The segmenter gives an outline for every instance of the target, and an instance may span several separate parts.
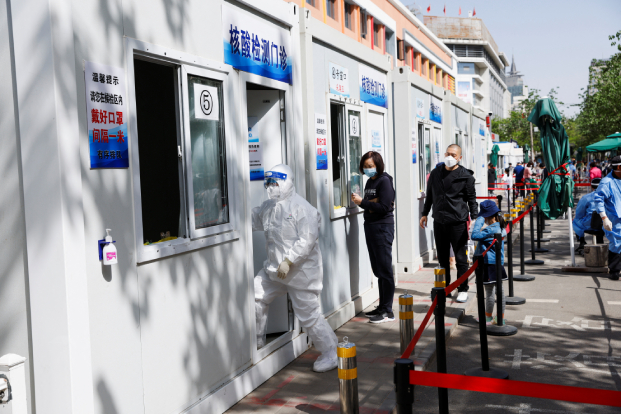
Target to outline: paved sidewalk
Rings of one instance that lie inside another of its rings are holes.
[[[393,378],[393,361],[400,356],[399,347],[398,296],[407,291],[414,296],[415,330],[419,326],[431,304],[430,293],[434,278],[433,269],[438,263],[431,263],[414,274],[398,274],[399,281],[395,294],[393,309],[396,317],[395,321],[377,325],[369,323],[362,313],[353,318],[336,331],[340,343],[345,335],[357,348],[358,378],[360,413],[389,414],[395,405]],[[312,366],[319,354],[315,349],[311,348],[229,410],[230,413],[313,413],[340,412],[337,370],[319,374],[312,371]],[[435,356],[435,333],[433,315],[414,352],[414,360],[417,370],[423,370],[429,366]],[[447,311],[445,320],[447,337],[451,335],[457,326],[458,319],[462,317],[468,309],[476,307],[474,279],[470,281],[469,301],[463,305],[449,298],[447,302]],[[365,310],[370,311],[376,306],[377,302]],[[452,295],[456,297],[456,290]]]

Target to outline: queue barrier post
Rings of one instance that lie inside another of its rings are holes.
[[[507,212],[510,212],[511,206],[511,197],[510,195],[511,191],[510,186],[508,186],[507,191]]]
[[[541,231],[542,235],[544,233],[548,234],[551,233],[551,230],[546,230],[546,220],[545,216],[542,211],[541,224]],[[542,242],[545,242],[547,240],[542,240]]]
[[[434,284],[434,288],[439,288],[443,289],[446,287],[445,274],[446,274],[445,269],[440,266],[437,266],[434,270],[434,278],[435,276]],[[437,292],[434,290],[432,290],[431,295],[431,300],[433,301]]]
[[[337,345],[338,368],[340,409],[341,414],[359,414],[359,404],[358,389],[357,370],[356,347],[354,343],[349,342],[345,335],[342,342]]]
[[[410,384],[410,371],[414,370],[413,360],[400,358],[395,360],[394,373],[394,377],[396,397],[396,414],[413,414],[414,392],[414,386]]]
[[[503,267],[501,262],[502,242],[502,234],[497,232],[494,236],[496,242],[494,247],[495,249],[495,262],[496,284],[497,321],[496,325],[487,325],[487,333],[493,336],[508,336],[515,335],[518,331],[516,327],[504,324],[503,297],[504,298],[502,281],[503,277]]]
[[[496,198],[497,198],[499,210],[502,210],[502,202],[503,198],[502,195],[497,195]]]
[[[490,368],[489,361],[489,355],[487,335],[486,325],[485,304],[485,296],[483,284],[483,269],[484,265],[483,256],[475,255],[472,262],[477,264],[475,271],[475,277],[477,293],[477,302],[479,323],[479,332],[481,351],[481,368],[478,367],[467,370],[464,374],[469,376],[504,379],[508,379],[509,375],[506,371],[495,368]]]
[[[524,257],[525,248],[524,237],[525,239],[524,230],[524,217],[519,221],[520,231],[520,237],[519,235],[520,243],[520,275],[514,275],[513,280],[522,282],[531,281],[535,280],[535,276],[525,274],[525,268]],[[520,203],[519,213],[518,211],[518,216],[521,216],[525,210],[525,206]]]
[[[521,297],[514,296],[513,275],[513,262],[512,258],[513,252],[513,246],[512,242],[513,236],[513,224],[511,220],[513,215],[509,215],[507,220],[509,229],[507,240],[507,253],[508,275],[509,294],[506,298],[506,305],[520,305],[525,303],[527,300]]]
[[[434,311],[435,321],[436,351],[436,355],[437,373],[447,373],[446,347],[445,330],[446,291],[445,291],[444,287],[434,287],[432,290],[432,297],[437,298],[437,305]],[[448,397],[448,388],[438,388],[439,406],[439,414],[449,414]]]
[[[524,261],[525,264],[532,265],[543,265],[545,261],[536,259],[534,243],[535,238],[534,233],[534,228],[535,230],[534,224],[533,211],[532,207],[529,212],[530,224],[530,232],[531,246],[531,250],[530,248],[532,258],[529,260]]]
[[[412,340],[414,336],[414,323],[413,300],[413,296],[406,291],[405,293],[399,296],[399,310],[400,332],[400,353],[403,354],[405,350]]]
[[[544,253],[549,252],[549,250],[541,247],[541,242],[549,242],[551,239],[543,239],[542,233],[543,227],[542,221],[543,221],[542,211],[540,207],[539,203],[537,203],[536,210],[536,217],[537,221],[536,232],[537,237],[536,242],[537,242],[537,246],[535,251],[538,253]]]

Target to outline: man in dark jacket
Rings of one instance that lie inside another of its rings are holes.
[[[487,176],[488,180],[488,189],[489,196],[494,196],[494,192],[491,190],[489,190],[489,188],[496,188],[495,184],[497,176],[496,177],[496,172],[495,168],[492,163],[489,163],[488,166]]]
[[[421,228],[425,228],[427,224],[427,217],[433,205],[434,233],[438,259],[440,266],[444,268],[446,273],[446,282],[449,286],[451,280],[449,260],[451,245],[455,254],[458,278],[468,270],[467,253],[468,230],[467,226],[468,216],[474,221],[477,217],[478,207],[476,200],[475,180],[472,171],[458,165],[462,157],[462,151],[460,146],[453,144],[448,147],[445,156],[444,162],[438,164],[429,176],[424,206],[420,223]],[[467,293],[469,287],[466,279],[458,288],[457,302],[466,302],[468,298]]]

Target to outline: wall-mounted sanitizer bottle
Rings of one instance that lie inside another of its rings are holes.
[[[117,252],[116,248],[112,242],[113,242],[112,238],[109,233],[112,229],[106,229],[107,235],[105,238],[106,244],[103,249],[103,264],[108,265],[117,264]]]

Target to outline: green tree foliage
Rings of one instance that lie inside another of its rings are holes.
[[[581,94],[580,112],[576,119],[577,130],[580,136],[579,145],[588,145],[600,141],[609,135],[621,130],[621,30],[614,35],[608,36],[612,46],[616,46],[619,52],[613,55],[609,60],[601,61],[594,61],[595,65],[590,67],[589,82],[589,88]]]

